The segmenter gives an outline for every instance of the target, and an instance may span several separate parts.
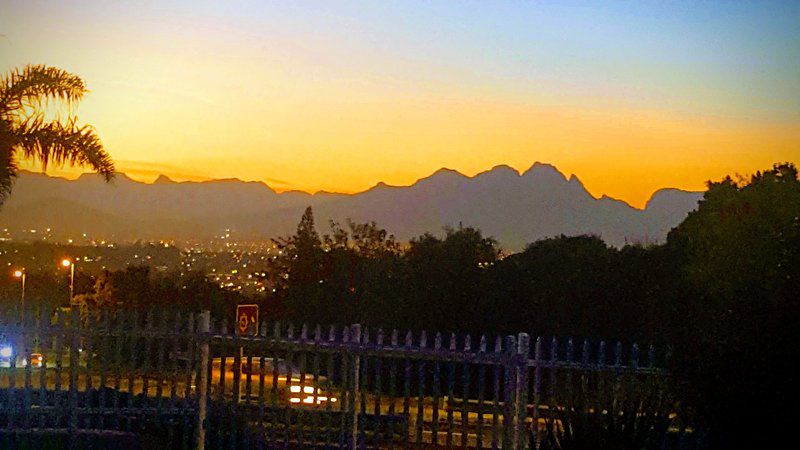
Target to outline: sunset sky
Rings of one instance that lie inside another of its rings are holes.
[[[404,186],[445,166],[471,176],[501,163],[524,171],[536,161],[552,163],[568,175],[576,174],[594,195],[607,194],[641,207],[654,190],[665,186],[701,190],[705,181],[733,173],[748,174],[779,161],[800,162],[800,2],[532,2],[293,1],[273,2],[136,1],[54,2],[3,0],[0,4],[0,69],[4,71],[30,63],[54,65],[83,76],[92,91],[78,109],[80,120],[95,126],[120,170],[146,182],[163,173],[177,180],[223,178],[264,181],[277,190],[358,192],[383,181]]]

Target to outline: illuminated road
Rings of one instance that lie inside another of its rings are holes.
[[[432,397],[411,397],[408,406],[404,411],[405,398],[400,397],[378,396],[367,393],[360,393],[359,404],[363,399],[366,409],[358,413],[389,415],[393,405],[394,414],[407,414],[409,438],[415,440],[419,415],[421,411],[423,441],[428,442],[432,441],[434,414],[438,417],[438,442],[446,443],[449,428],[453,445],[461,445],[463,422],[466,418],[467,444],[475,447],[479,427],[485,446],[491,447],[491,438],[494,428],[502,429],[502,414],[499,410],[494,417],[491,410],[484,413],[480,422],[478,412],[468,412],[465,417],[461,411],[461,400],[455,399],[455,408],[448,412],[446,398],[440,398],[436,409]],[[288,384],[286,371],[281,369],[275,381],[271,365],[262,376],[257,369],[249,377],[249,397],[247,393],[248,374],[241,373],[239,394],[240,402],[258,405],[261,400],[267,405],[303,410],[314,409],[325,411],[343,412],[347,398],[339,387],[331,386],[324,377],[318,377],[315,384],[313,375],[307,374],[303,377],[297,372],[292,373],[291,380]],[[75,385],[80,393],[90,387],[96,389],[102,385],[125,393],[142,394],[146,390],[149,397],[169,397],[174,395],[177,400],[183,399],[187,391],[187,381],[194,382],[186,371],[167,371],[158,376],[154,373],[145,376],[141,373],[127,374],[117,377],[109,371],[104,375],[94,370],[89,375],[84,365],[75,371]],[[21,389],[27,385],[36,392],[44,386],[47,391],[68,391],[71,375],[69,366],[61,368],[60,378],[55,367],[31,368],[29,380],[26,384],[26,371],[23,367],[14,369],[14,386]],[[226,359],[224,372],[219,358],[212,360],[209,396],[213,399],[235,400],[233,392],[235,374],[232,357]],[[11,387],[12,369],[0,368],[0,389]],[[220,383],[223,375],[225,391],[223,395]],[[191,395],[196,392],[193,384],[189,386]]]

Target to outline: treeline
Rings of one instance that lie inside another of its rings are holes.
[[[278,288],[272,298],[274,310],[281,311],[292,321],[314,323],[356,323],[375,328],[469,332],[512,332],[525,331],[538,335],[575,336],[615,340],[667,341],[670,333],[669,323],[674,320],[677,272],[663,248],[626,247],[621,250],[607,246],[600,238],[592,236],[558,237],[532,243],[522,252],[505,257],[495,241],[471,227],[446,228],[442,237],[426,233],[402,246],[374,223],[358,224],[349,221],[345,227],[330,222],[331,234],[318,235],[310,207],[305,213],[295,235],[282,241],[283,254],[273,262],[272,280]]]

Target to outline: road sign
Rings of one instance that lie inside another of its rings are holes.
[[[236,318],[237,316],[237,331],[238,335],[257,335],[258,330],[259,310],[258,305],[250,304],[246,305],[237,305]]]

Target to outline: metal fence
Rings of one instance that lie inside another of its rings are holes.
[[[584,438],[623,439],[639,436],[642,448],[695,448],[699,433],[684,424],[666,388],[665,373],[657,367],[664,356],[651,347],[642,352],[638,347],[551,339],[530,339],[528,335],[482,336],[371,331],[358,325],[325,328],[261,323],[252,336],[238,336],[227,321],[212,321],[208,314],[130,313],[80,314],[76,309],[27,316],[23,319],[0,323],[0,447],[49,438],[73,447],[83,442],[126,442],[125,447],[155,445],[159,448],[566,448]]]

